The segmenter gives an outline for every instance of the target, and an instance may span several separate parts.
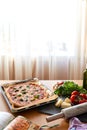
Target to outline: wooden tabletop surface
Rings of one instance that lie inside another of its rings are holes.
[[[49,115],[41,113],[37,111],[37,108],[32,108],[34,109],[24,111],[17,113],[13,114],[12,112],[12,114],[16,116],[21,115],[26,117],[30,120],[40,125],[41,126],[46,124],[50,126],[50,125],[59,124],[57,127],[50,129],[53,130],[68,130],[69,125],[69,121],[64,119],[65,118],[61,118],[54,121],[48,123],[46,120],[46,117]],[[0,90],[0,111],[10,112],[11,114],[11,112],[2,94]],[[52,89],[50,90],[52,90],[54,84],[61,81],[57,80],[40,80],[40,82],[44,84],[48,87]],[[0,87],[3,83],[12,82],[11,80],[6,81],[8,80],[0,80]],[[82,85],[82,80],[73,80],[74,82],[80,85]]]

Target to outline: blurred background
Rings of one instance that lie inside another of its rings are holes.
[[[29,78],[34,77],[45,80],[72,80],[77,79],[79,80],[83,78],[83,71],[85,68],[87,61],[87,5],[87,0],[4,0],[0,0],[0,80],[12,80],[17,79],[17,80]]]

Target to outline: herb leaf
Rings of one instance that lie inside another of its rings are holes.
[[[56,94],[60,96],[70,96],[73,91],[76,90],[82,93],[87,93],[87,90],[85,89],[81,86],[80,86],[72,81],[65,81],[63,85],[58,87],[54,92]]]

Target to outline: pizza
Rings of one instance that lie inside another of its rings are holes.
[[[50,93],[47,88],[40,84],[28,82],[24,83],[22,83],[14,85],[8,86],[10,87],[5,88],[5,91],[6,95],[10,102],[13,107],[18,107],[31,106],[38,103],[42,102],[46,99],[49,98],[50,94]]]
[[[10,122],[4,130],[40,130],[40,126],[30,121],[29,120],[22,116],[17,116],[15,119]]]

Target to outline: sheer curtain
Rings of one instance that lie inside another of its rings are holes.
[[[87,1],[85,0],[30,0],[2,0],[4,1],[0,1],[0,79],[23,79],[27,78],[36,77],[40,79],[57,79],[61,80],[70,79],[82,79],[82,75],[84,68],[85,70],[85,65],[87,61],[87,24],[86,26],[87,18]]]

